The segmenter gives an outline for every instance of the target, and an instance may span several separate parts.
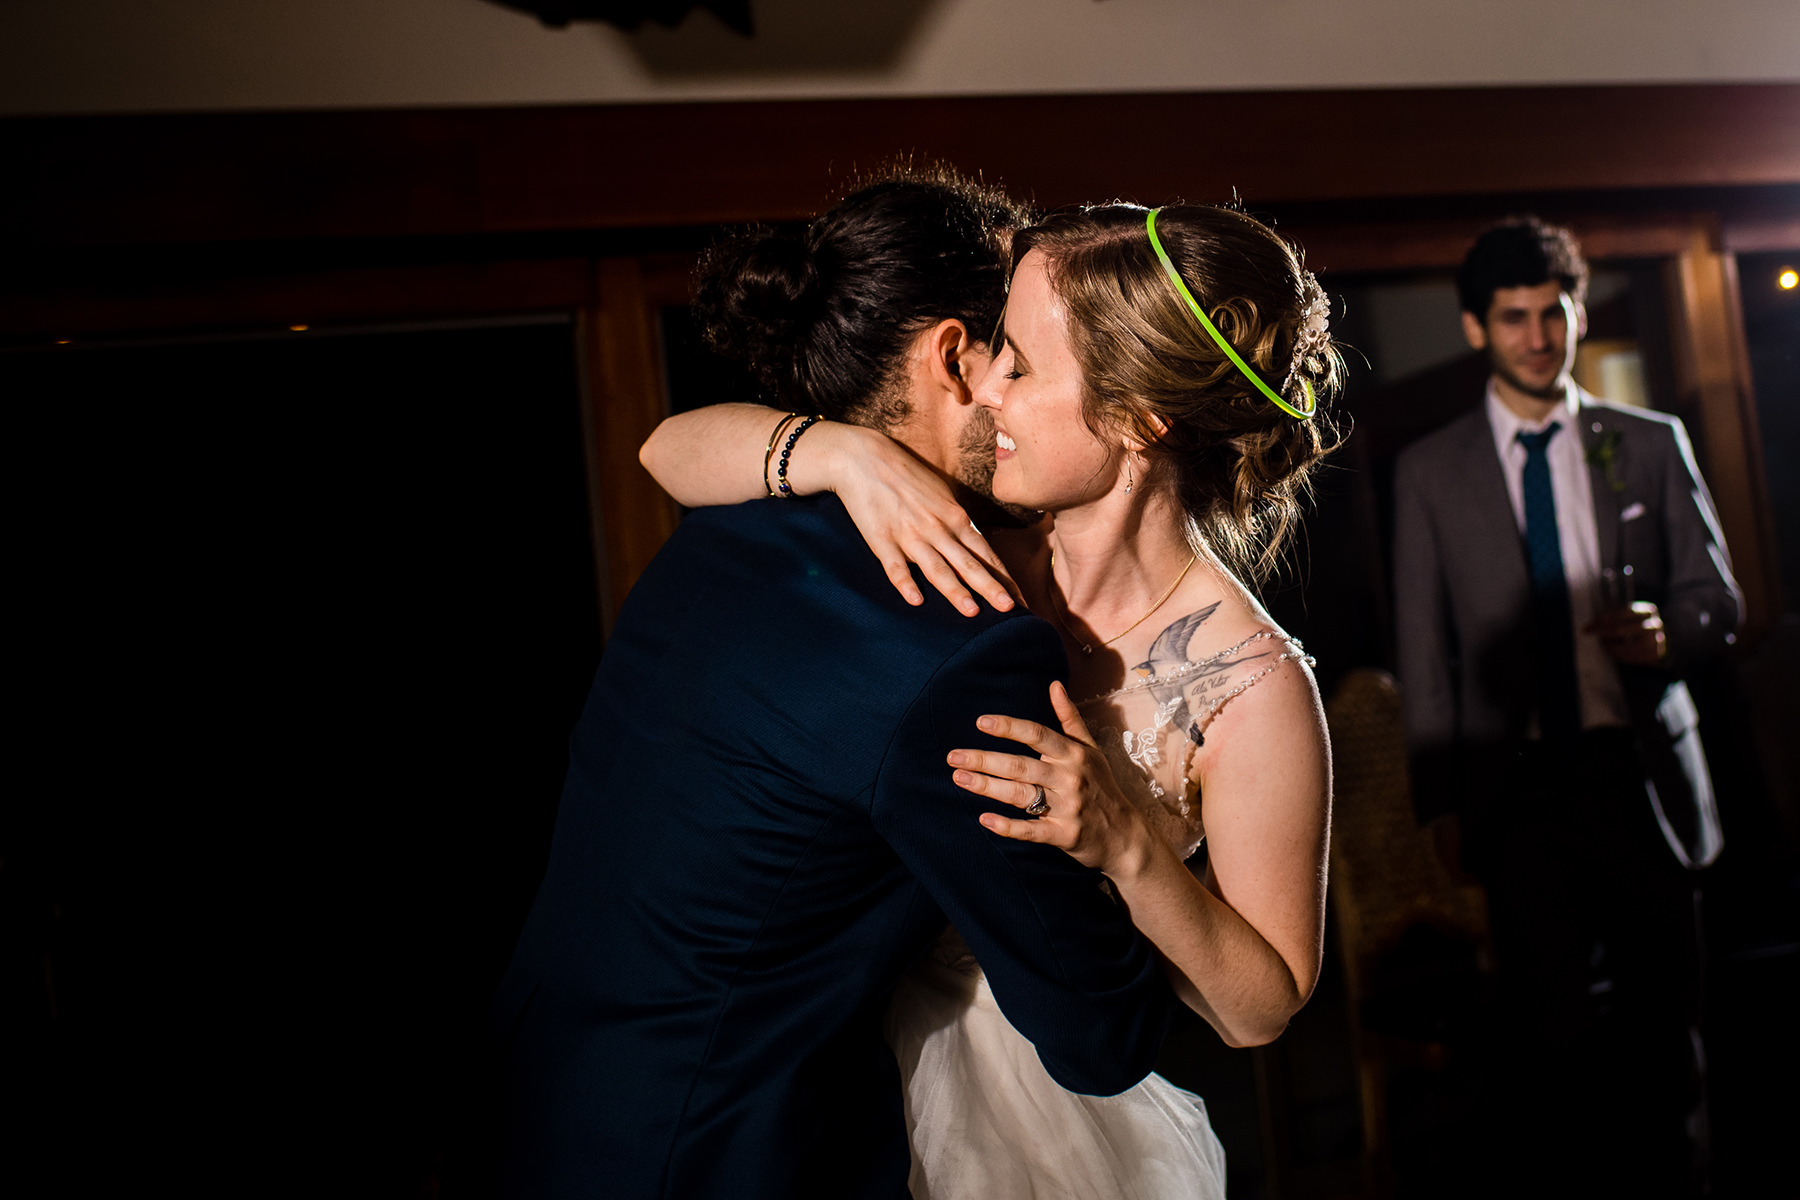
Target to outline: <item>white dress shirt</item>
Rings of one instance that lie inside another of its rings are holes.
[[[1528,453],[1515,437],[1519,432],[1536,433],[1559,421],[1562,427],[1546,448],[1556,512],[1560,551],[1569,593],[1582,728],[1629,726],[1629,715],[1616,667],[1595,636],[1582,631],[1601,609],[1601,569],[1590,474],[1581,435],[1578,393],[1570,384],[1565,403],[1541,422],[1527,423],[1509,409],[1501,399],[1491,378],[1486,393],[1487,412],[1518,528],[1523,537],[1526,521],[1522,479]],[[1532,735],[1537,736],[1534,713]]]

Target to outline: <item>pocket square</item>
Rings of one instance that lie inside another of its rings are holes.
[[[1622,523],[1631,521],[1643,517],[1647,511],[1645,505],[1641,502],[1634,502],[1625,508],[1621,513],[1619,519]]]

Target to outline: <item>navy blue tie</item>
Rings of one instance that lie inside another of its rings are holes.
[[[1570,602],[1558,534],[1555,503],[1546,446],[1562,426],[1554,421],[1540,433],[1518,432],[1517,439],[1528,453],[1523,473],[1525,532],[1536,639],[1537,703],[1541,734],[1547,738],[1565,737],[1579,732],[1580,722]]]

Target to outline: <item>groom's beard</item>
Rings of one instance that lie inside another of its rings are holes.
[[[992,486],[996,469],[995,450],[995,423],[993,413],[988,408],[977,408],[967,422],[959,440],[958,451],[957,477],[959,481],[993,506],[995,514],[969,514],[976,525],[997,524],[1001,526],[1026,527],[1036,524],[1040,516],[1037,511],[1000,501],[993,496]]]

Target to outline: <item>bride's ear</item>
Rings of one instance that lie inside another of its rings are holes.
[[[1138,439],[1128,430],[1121,435],[1121,447],[1129,453],[1141,454],[1169,431],[1165,422],[1153,413],[1149,413],[1145,416],[1156,436],[1149,442]]]

